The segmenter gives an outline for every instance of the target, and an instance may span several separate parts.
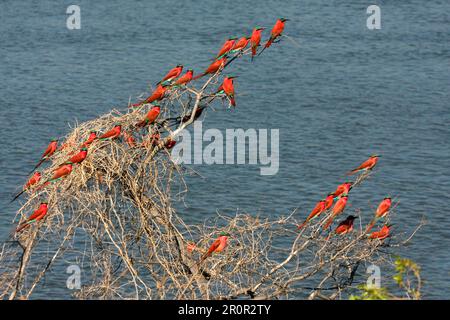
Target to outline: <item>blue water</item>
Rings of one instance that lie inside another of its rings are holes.
[[[280,128],[280,169],[276,176],[260,176],[258,166],[207,165],[191,166],[202,175],[186,178],[190,189],[185,205],[178,204],[179,212],[187,221],[200,221],[219,210],[230,213],[240,210],[272,216],[289,214],[297,206],[304,215],[322,195],[333,190],[345,172],[375,152],[383,155],[373,178],[352,194],[351,205],[370,211],[387,193],[400,199],[395,219],[397,232],[411,232],[424,215],[429,222],[416,236],[403,255],[416,261],[422,268],[424,298],[448,298],[450,291],[449,216],[450,156],[449,68],[450,48],[450,3],[446,1],[377,1],[365,2],[315,0],[240,2],[222,1],[65,1],[22,1],[2,0],[0,4],[0,133],[3,151],[0,155],[0,233],[8,234],[17,204],[8,204],[12,193],[23,181],[50,138],[66,134],[70,123],[85,121],[107,112],[114,106],[120,107],[143,92],[172,66],[180,63],[200,71],[228,36],[249,34],[254,25],[271,27],[277,17],[284,16],[292,19],[286,25],[286,31],[299,45],[286,40],[272,47],[252,64],[246,59],[230,66],[230,72],[239,75],[236,84],[238,108],[233,111],[208,113],[203,128]],[[366,7],[375,3],[381,6],[382,29],[373,31],[366,28]],[[81,30],[66,29],[66,9],[71,3],[81,6]],[[49,281],[36,297],[56,297],[65,283]]]

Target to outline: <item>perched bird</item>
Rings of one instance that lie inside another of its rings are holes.
[[[325,208],[326,204],[325,200],[322,200],[318,202],[312,211],[306,219],[298,228],[299,229],[303,228],[309,221],[318,216],[323,212],[325,211]]]
[[[372,232],[368,237],[370,239],[377,239],[381,240],[385,239],[390,236],[390,231],[392,226],[388,225],[384,225],[380,230]]]
[[[345,194],[337,201],[332,210],[332,214],[326,223],[324,227],[324,229],[327,229],[332,223],[337,215],[341,214],[345,209],[348,200],[348,196]]]
[[[132,107],[137,107],[143,104],[150,103],[155,102],[153,101],[158,101],[162,100],[165,96],[166,92],[169,87],[167,85],[163,84],[159,84],[155,89],[151,95],[145,100],[141,102],[134,104],[132,104]]]
[[[212,244],[209,248],[207,252],[203,255],[200,262],[204,261],[205,259],[209,257],[214,253],[218,253],[223,251],[227,246],[228,236],[229,238],[230,234],[226,232],[221,232],[218,238]]]
[[[261,33],[265,28],[260,27],[256,27],[253,31],[251,36],[250,39],[252,54],[252,61],[254,57],[256,55],[258,46],[260,45],[261,37]]]
[[[84,142],[82,143],[81,148],[87,148],[89,146],[96,140],[97,136],[97,132],[92,130],[91,129],[88,139]]]
[[[225,57],[222,58],[215,61],[202,73],[192,78],[194,79],[191,80],[195,80],[200,78],[208,74],[214,74],[219,70],[224,67],[227,61],[227,58]]]
[[[161,81],[157,83],[158,85],[162,83],[164,84],[168,84],[180,75],[183,69],[183,65],[177,65],[177,66],[171,69]]]
[[[148,112],[143,120],[139,121],[136,125],[138,127],[143,127],[147,125],[151,124],[156,120],[160,113],[160,106],[158,105],[154,105]]]
[[[351,175],[356,173],[360,171],[368,171],[373,169],[377,163],[378,160],[380,156],[378,155],[371,155],[369,159],[365,161],[358,167],[347,173],[347,175]]]
[[[352,231],[353,230],[353,226],[354,220],[359,218],[351,215],[349,215],[344,221],[340,222],[338,226],[335,230],[335,233],[339,235],[344,235]]]
[[[250,40],[250,37],[242,37],[238,40],[237,40],[233,46],[230,51],[231,54],[237,53],[244,50],[247,46]]]
[[[40,160],[30,173],[37,169],[41,164],[52,156],[58,148],[58,139],[52,139],[42,155]]]
[[[36,184],[40,181],[41,177],[41,173],[38,171],[36,171],[33,175],[26,183],[23,188],[21,192],[20,192],[16,195],[14,197],[11,201],[12,202],[16,200],[21,195],[32,186]]]
[[[281,18],[277,20],[271,32],[271,34],[269,40],[266,42],[265,47],[266,48],[270,47],[271,44],[279,37],[280,37],[284,29],[284,25],[286,21],[289,21],[289,19]]]
[[[41,202],[39,208],[32,213],[25,222],[22,223],[17,227],[16,232],[17,233],[24,229],[24,228],[28,227],[33,223],[41,220],[44,218],[48,211],[48,203],[46,202]]]
[[[53,182],[59,180],[68,175],[72,172],[73,166],[72,167],[72,162],[67,161],[66,163],[62,165],[54,171],[54,173],[51,179],[50,179],[46,182]]]
[[[366,232],[370,231],[377,221],[382,218],[386,216],[389,212],[392,202],[390,197],[385,197],[381,202],[378,207],[375,213],[374,219],[370,222],[366,230]]]
[[[235,43],[237,38],[230,38],[228,39],[227,39],[221,48],[219,52],[216,57],[216,59],[219,59],[226,55],[233,47]]]
[[[234,76],[227,76],[229,77],[225,77],[221,86],[222,87],[220,87],[230,100],[231,105],[234,107],[236,107],[235,97],[234,88],[234,82],[233,82],[236,77]]]
[[[70,163],[75,164],[82,163],[80,162],[84,161],[87,156],[88,149],[86,147],[82,147],[79,152],[71,157],[70,157],[66,163]]]
[[[98,138],[98,139],[103,141],[109,139],[114,139],[118,137],[120,135],[121,131],[121,125],[119,124],[115,124],[114,128],[105,133]]]
[[[335,197],[335,193],[333,192],[328,194],[324,201],[325,201],[325,206],[324,211],[326,211],[330,209],[333,204],[333,202]]]
[[[334,197],[337,198],[343,194],[348,194],[351,189],[353,185],[353,182],[345,182],[343,183],[337,187],[337,188],[334,192]]]
[[[181,77],[175,81],[174,86],[180,86],[185,85],[191,81],[193,77],[193,71],[192,69],[188,69],[186,73]]]

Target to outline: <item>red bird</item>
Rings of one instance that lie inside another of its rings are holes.
[[[235,96],[234,90],[234,86],[233,79],[237,77],[235,77],[229,76],[231,77],[225,77],[223,81],[222,87],[224,92],[228,97],[230,100],[231,105],[234,107],[236,107]]]
[[[370,239],[377,239],[382,240],[387,238],[388,236],[389,238],[391,226],[387,225],[384,225],[379,231],[375,231],[371,233],[368,237]]]
[[[80,163],[85,160],[85,159],[87,156],[88,149],[84,147],[85,148],[81,148],[79,152],[70,158],[68,160],[66,163],[70,163],[75,164]]]
[[[23,190],[14,197],[11,201],[12,202],[14,201],[28,189],[32,186],[36,184],[40,181],[41,177],[41,173],[38,171],[36,171],[33,175],[26,183],[23,188]]]
[[[347,220],[342,221],[335,230],[335,233],[340,235],[344,235],[352,231],[353,229],[353,224],[355,219],[357,219],[357,217],[350,215],[345,219]]]
[[[158,105],[156,105],[152,108],[151,108],[143,120],[142,120],[135,125],[138,127],[143,127],[149,124],[151,124],[156,120],[160,113],[160,106]]]
[[[175,82],[174,85],[177,86],[185,85],[191,81],[193,77],[193,71],[192,69],[188,69],[186,73]]]
[[[353,182],[344,182],[343,184],[339,185],[335,191],[334,192],[334,197],[336,198],[342,195],[343,194],[348,194],[351,189],[353,185]]]
[[[216,55],[216,59],[220,59],[221,58],[229,52],[233,47],[236,41],[236,38],[228,38],[230,39],[226,40],[219,52],[217,56]]]
[[[81,148],[85,148],[89,146],[96,140],[97,136],[97,135],[96,131],[90,131],[90,134],[88,138],[81,146]]]
[[[109,139],[114,139],[118,137],[120,135],[121,131],[121,126],[120,124],[116,124],[113,129],[110,130],[99,137],[98,139],[103,141]]]
[[[34,211],[26,221],[20,224],[16,230],[17,233],[24,229],[24,228],[28,227],[34,222],[40,221],[44,218],[48,211],[48,203],[46,202],[41,202],[41,203],[38,209]]]
[[[266,48],[270,47],[271,44],[279,37],[280,37],[284,29],[284,25],[286,21],[289,21],[289,19],[281,18],[277,20],[271,32],[271,34],[269,40],[266,42],[265,47]]]
[[[318,202],[312,211],[306,219],[298,228],[299,229],[303,228],[308,222],[317,216],[318,216],[323,212],[325,211],[325,207],[326,205],[325,200],[322,200]]]
[[[67,162],[55,170],[53,175],[52,178],[47,181],[48,182],[53,182],[62,178],[68,175],[72,172],[73,167],[71,162],[67,161],[69,162]]]
[[[153,92],[152,95],[145,100],[141,102],[134,104],[132,104],[132,107],[137,107],[143,104],[147,103],[151,103],[155,101],[159,101],[163,99],[165,96],[168,86],[167,86],[163,84],[159,84]]]
[[[53,138],[42,155],[40,160],[30,173],[37,169],[41,164],[52,156],[58,148],[58,140]]]
[[[337,201],[332,210],[332,214],[330,218],[328,220],[324,227],[324,229],[327,229],[332,223],[337,215],[341,214],[345,209],[348,200],[348,196],[345,194]]]
[[[369,159],[364,162],[358,167],[347,173],[347,175],[351,175],[356,173],[362,170],[367,171],[372,170],[375,166],[380,156],[378,155],[371,155]]]
[[[253,31],[250,40],[252,52],[252,59],[253,61],[253,57],[256,55],[258,46],[260,45],[261,37],[261,32],[266,28],[256,27]]]
[[[201,262],[212,255],[213,252],[218,253],[223,251],[227,246],[228,237],[231,235],[225,232],[221,232],[218,238],[212,244],[209,248],[207,252],[203,255],[200,261]]]
[[[192,80],[195,80],[200,78],[206,75],[207,74],[213,74],[217,72],[220,69],[224,67],[227,61],[227,59],[228,58],[224,57],[220,59],[215,61],[206,69],[204,73],[201,74],[194,77],[193,78]]]
[[[181,65],[177,65],[177,66],[170,70],[163,79],[159,82],[157,84],[168,82],[170,82],[169,83],[180,75],[183,69],[183,66]]]
[[[330,209],[333,204],[333,202],[335,197],[335,193],[329,193],[325,199],[325,207],[324,211],[326,211]]]
[[[374,218],[368,226],[366,232],[370,231],[377,221],[382,218],[386,216],[389,212],[392,202],[390,197],[387,197],[382,200],[377,209]]]
[[[241,37],[238,41],[237,40],[230,51],[230,53],[236,53],[244,50],[247,46],[249,42],[250,38],[251,37]]]

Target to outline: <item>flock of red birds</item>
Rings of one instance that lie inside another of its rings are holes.
[[[135,125],[138,129],[155,123],[161,111],[159,102],[165,98],[171,89],[185,86],[192,81],[207,75],[213,75],[221,71],[234,59],[242,55],[250,43],[252,61],[257,53],[261,40],[261,32],[266,28],[255,27],[250,37],[232,38],[226,40],[212,63],[208,66],[204,72],[194,77],[194,71],[190,68],[182,76],[183,66],[178,65],[169,71],[157,85],[155,89],[147,99],[130,106],[137,107],[147,103],[153,105],[143,119]],[[72,152],[67,160],[53,172],[53,176],[41,184],[41,172],[35,170],[48,160],[58,151],[65,149],[68,145],[63,143],[58,149],[58,139],[52,139],[37,165],[32,169],[33,174],[23,187],[21,192],[16,195],[12,201],[16,200],[24,192],[33,188],[36,191],[67,176],[73,171],[74,165],[82,162],[87,156],[89,147],[96,141],[112,140],[122,136],[127,144],[132,147],[136,147],[136,142],[132,134],[122,130],[122,126],[118,122],[112,129],[97,137],[97,132],[91,131],[88,137],[78,148],[78,153]],[[16,229],[16,233],[43,219],[48,211],[48,202],[41,202],[38,208],[23,222]],[[224,77],[223,82],[218,88],[214,95],[225,95],[232,106],[236,107],[233,76]],[[276,22],[271,32],[270,37],[259,54],[274,43],[281,37],[284,30],[284,24],[288,19],[280,18]],[[142,147],[148,147],[149,143],[155,146],[161,144],[159,133],[153,133],[150,142],[146,141],[142,142]],[[168,149],[174,147],[176,141],[168,138],[162,146]],[[195,115],[195,120],[200,116],[203,108],[198,108]],[[231,55],[235,55],[232,59],[228,60]]]
[[[317,204],[305,220],[298,228],[301,229],[305,227],[311,220],[323,214],[330,214],[323,227],[324,230],[329,229],[336,217],[343,213],[345,211],[347,204],[350,190],[351,190],[354,182],[344,182],[337,187],[335,191],[328,194],[326,198],[318,202]],[[386,217],[391,209],[392,201],[390,197],[386,197],[379,204],[375,213],[374,217],[367,227],[365,231],[369,239],[377,239],[381,240],[385,239],[390,235],[391,227],[390,225],[384,224],[378,231],[370,232],[377,221]],[[335,230],[335,234],[342,235],[347,234],[353,230],[353,226],[354,220],[358,218],[350,214],[347,218],[339,223]],[[366,172],[372,170],[377,164],[379,157],[378,155],[372,155],[369,159],[347,174],[350,175],[360,172]]]

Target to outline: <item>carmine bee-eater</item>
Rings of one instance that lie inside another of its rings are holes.
[[[337,198],[343,194],[348,194],[351,189],[353,185],[353,182],[345,182],[343,183],[337,187],[337,188],[334,192],[334,197]]]
[[[255,55],[256,55],[258,46],[260,45],[261,37],[261,32],[266,28],[256,27],[253,31],[250,40],[252,52],[252,61]]]
[[[186,73],[181,77],[175,81],[174,86],[180,86],[185,85],[191,81],[193,77],[193,71],[192,69],[188,69]]]
[[[116,124],[113,129],[110,130],[99,137],[98,139],[104,141],[104,140],[113,139],[117,138],[120,134],[121,132],[121,126],[120,124]]]
[[[227,58],[225,57],[222,58],[215,61],[202,73],[192,78],[194,79],[191,80],[195,80],[200,78],[208,74],[213,74],[217,72],[220,69],[224,67],[227,61]]]
[[[40,161],[38,163],[33,169],[30,173],[37,169],[42,163],[48,159],[54,154],[58,147],[58,140],[56,139],[52,139],[41,157]]]
[[[36,171],[33,175],[26,183],[23,188],[23,190],[14,197],[11,201],[12,202],[16,200],[21,195],[32,186],[36,184],[40,181],[41,177],[41,173],[38,171]]]
[[[83,161],[84,161],[87,156],[88,149],[84,147],[82,148],[81,148],[79,152],[71,157],[67,160],[67,163],[77,164],[82,162]]]
[[[168,86],[164,84],[159,84],[150,96],[145,100],[141,102],[134,104],[130,105],[133,107],[137,107],[143,104],[151,103],[155,101],[159,101],[163,99],[169,87],[170,86]]]
[[[183,69],[183,65],[177,65],[177,66],[170,70],[163,79],[159,82],[156,84],[170,84],[170,82],[171,82],[180,75]]]
[[[289,19],[281,18],[277,20],[271,32],[271,34],[269,40],[266,42],[265,47],[266,48],[270,47],[270,46],[277,38],[281,36],[284,29],[284,25],[286,21],[289,21]]]
[[[234,88],[234,79],[237,77],[230,76],[229,77],[225,77],[224,79],[221,87],[223,91],[227,96],[230,100],[231,105],[234,107],[236,107],[235,97]]]
[[[393,226],[388,225],[384,225],[380,230],[372,232],[368,237],[370,239],[376,239],[383,240],[389,237],[391,228]]]
[[[88,138],[85,142],[82,143],[81,148],[86,148],[92,144],[96,139],[97,138],[97,134],[96,131],[92,131],[94,130],[90,131],[90,134]]]
[[[72,167],[72,162],[67,161],[66,163],[62,165],[54,171],[54,173],[51,179],[50,179],[46,182],[53,182],[59,180],[68,175],[72,172],[73,166]]]
[[[241,37],[238,41],[237,40],[230,51],[231,54],[233,54],[244,50],[247,46],[249,42],[250,38],[251,37]]]
[[[228,39],[227,39],[221,48],[219,52],[216,57],[216,59],[220,59],[221,58],[231,51],[236,41],[236,38],[230,38]]]
[[[368,171],[373,169],[377,163],[378,160],[380,156],[378,155],[371,155],[369,159],[365,161],[358,167],[347,173],[347,175],[352,175],[360,171]]]
[[[333,204],[335,196],[335,195],[334,191],[333,193],[329,193],[325,199],[324,202],[325,200],[325,206],[324,211],[326,211],[330,209]]]
[[[309,221],[318,216],[323,212],[324,212],[326,203],[325,204],[325,200],[322,200],[318,202],[312,211],[306,219],[298,228],[299,229],[303,228]]]
[[[36,210],[28,217],[26,221],[22,223],[17,227],[16,232],[17,233],[24,229],[24,228],[28,227],[33,223],[41,220],[44,218],[48,211],[48,203],[46,202],[41,202],[39,208]]]
[[[156,105],[150,109],[143,120],[139,121],[136,125],[138,127],[143,127],[147,125],[152,124],[156,120],[160,113],[160,106],[158,105]]]
[[[338,226],[335,230],[335,233],[339,235],[344,235],[352,231],[353,230],[353,226],[354,220],[359,218],[351,215],[349,215],[344,221],[340,222]]]
[[[337,216],[342,213],[345,209],[348,200],[348,196],[345,194],[337,201],[332,210],[332,214],[326,223],[324,227],[324,229],[326,229],[331,225],[335,218]]]
[[[383,199],[379,205],[375,213],[374,219],[371,221],[366,230],[366,232],[370,231],[375,224],[378,220],[385,217],[389,212],[392,202],[390,197],[387,197]]]
[[[212,255],[214,253],[218,253],[223,251],[227,246],[228,236],[229,238],[230,234],[226,232],[221,232],[218,238],[212,244],[209,248],[207,252],[203,255],[200,261],[201,262]]]

